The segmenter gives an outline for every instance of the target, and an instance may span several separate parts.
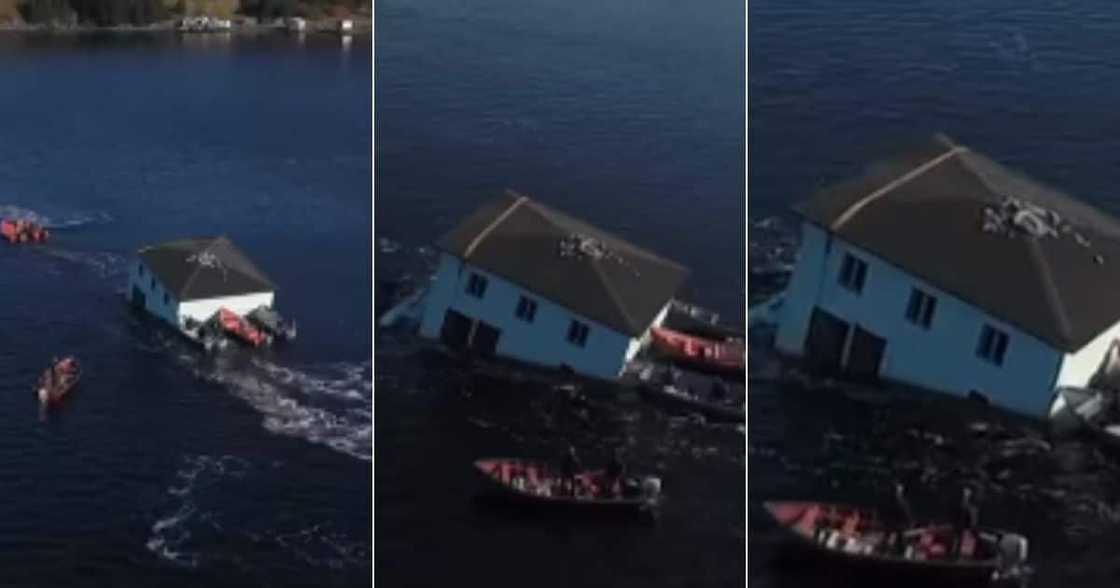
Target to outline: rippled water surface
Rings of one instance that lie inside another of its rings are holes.
[[[670,2],[569,3],[556,1],[402,2],[390,0],[376,4],[377,237],[376,272],[378,306],[423,277],[436,257],[429,245],[474,207],[510,186],[690,266],[693,299],[736,321],[744,320],[743,4],[723,1],[688,6]],[[397,587],[460,583],[502,586],[743,586],[744,576],[744,440],[742,430],[667,414],[634,398],[584,393],[581,401],[545,386],[508,384],[476,377],[423,352],[408,338],[384,331],[376,334],[376,580]],[[610,524],[515,515],[474,500],[480,488],[470,466],[476,458],[501,455],[554,458],[571,441],[591,465],[606,459],[615,446],[626,447],[631,467],[662,475],[667,501],[658,525]]]
[[[368,40],[342,47],[339,38],[184,38],[158,35],[48,37],[0,35],[0,112],[0,216],[33,217],[54,228],[54,240],[44,247],[0,247],[0,422],[0,474],[4,489],[0,520],[4,585],[64,586],[341,586],[368,581],[370,569],[371,365],[370,316],[370,61]],[[209,360],[168,331],[126,310],[123,298],[127,266],[138,246],[182,237],[227,234],[278,284],[277,307],[300,322],[300,340],[254,355],[237,351]],[[82,384],[59,412],[40,416],[30,387],[51,355],[77,354],[86,369]]]
[[[1118,175],[1115,97],[1120,89],[1120,73],[1114,61],[1120,30],[1110,25],[1120,14],[1112,3],[1024,2],[953,3],[781,2],[755,0],[749,8],[750,243],[750,299],[758,300],[784,286],[798,236],[785,208],[822,186],[854,174],[900,141],[941,131],[1039,179],[1061,187],[1114,214],[1120,211],[1114,185]],[[1120,461],[1089,441],[1050,438],[1045,428],[941,398],[916,398],[904,392],[768,382],[764,378],[751,386],[749,421],[749,577],[752,586],[833,586],[837,579],[826,570],[785,570],[775,563],[781,538],[766,522],[760,501],[775,497],[820,498],[885,503],[896,478],[909,484],[915,511],[945,516],[963,483],[980,487],[983,523],[1020,530],[1030,537],[1037,573],[1032,585],[1114,586],[1118,571],[1111,548],[1120,540]]]

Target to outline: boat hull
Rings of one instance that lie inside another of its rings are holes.
[[[746,346],[739,342],[717,341],[689,335],[668,329],[654,327],[651,331],[651,344],[655,352],[663,358],[685,368],[720,376],[741,377],[745,374],[746,354]]]
[[[987,586],[1000,583],[996,575],[1000,568],[1000,561],[994,545],[988,545],[1009,533],[996,529],[979,529],[979,536],[984,538],[981,556],[976,559],[955,559],[941,555],[925,559],[869,552],[852,552],[836,547],[831,547],[816,539],[805,515],[812,508],[824,509],[833,513],[858,513],[868,526],[852,537],[868,537],[887,533],[889,528],[874,510],[834,504],[790,501],[765,502],[764,506],[770,519],[785,533],[789,557],[811,562],[830,570],[843,570],[867,581],[880,579],[890,581],[892,585],[967,586]],[[924,533],[945,537],[953,531],[950,525],[932,525],[912,529],[906,533],[919,536]]]
[[[587,515],[652,515],[659,505],[659,499],[644,497],[595,498],[587,494],[568,496],[558,491],[558,477],[546,466],[534,461],[502,458],[477,460],[473,466],[480,477],[488,495],[513,505],[544,511],[567,513],[581,513]],[[575,474],[578,485],[593,486],[603,475],[597,471],[588,471]],[[524,486],[518,487],[518,475],[524,482]]]

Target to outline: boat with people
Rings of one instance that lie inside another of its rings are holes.
[[[272,337],[268,334],[254,326],[243,317],[222,306],[217,312],[217,321],[223,332],[233,338],[253,347],[259,347],[271,343]]]
[[[576,471],[570,478],[564,475],[559,468],[537,461],[513,458],[489,458],[475,461],[474,466],[490,488],[503,498],[522,505],[559,509],[641,514],[656,511],[661,499],[661,481],[658,477],[646,475],[628,475],[612,481],[604,471]]]
[[[24,219],[6,219],[0,220],[0,235],[11,244],[26,243],[41,243],[46,242],[49,238],[50,234],[48,230],[40,224],[30,220]]]
[[[740,376],[745,372],[746,352],[745,343],[740,340],[716,340],[687,334],[663,327],[654,327],[650,329],[652,349],[663,357],[680,365],[707,372]]]
[[[36,393],[39,400],[43,405],[55,404],[61,401],[79,382],[81,375],[81,367],[75,358],[69,356],[62,359],[56,359],[52,360],[51,366],[46,369],[38,381]]]
[[[1027,563],[1028,541],[1017,533],[991,528],[979,528],[958,533],[952,524],[932,524],[901,528],[890,524],[876,510],[846,505],[807,501],[768,501],[763,504],[769,516],[787,535],[803,554],[817,558],[826,564],[857,571],[880,573],[897,584],[911,578],[941,586],[988,585],[1022,581],[1031,571]]]

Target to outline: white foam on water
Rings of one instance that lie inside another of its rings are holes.
[[[91,271],[101,278],[108,279],[122,277],[128,274],[130,260],[121,254],[104,251],[74,251],[50,248],[41,250],[45,254],[81,266]]]
[[[34,210],[14,205],[0,205],[0,218],[28,220],[41,225],[49,229],[72,228],[94,224],[106,224],[115,220],[108,212],[79,212],[60,219],[54,219]]]
[[[175,481],[167,490],[170,505],[174,507],[171,513],[159,518],[152,524],[150,537],[145,544],[147,549],[166,561],[189,567],[197,567],[201,553],[186,550],[191,534],[189,528],[194,520],[211,520],[211,513],[201,512],[194,499],[194,493],[199,489],[215,484],[228,477],[241,478],[250,467],[247,461],[232,455],[215,456],[195,455],[183,457],[183,465],[176,471]]]
[[[223,535],[246,538],[253,543],[274,543],[291,555],[308,564],[335,569],[369,564],[369,544],[332,528],[328,522],[293,528],[243,528],[237,525],[223,525],[221,512],[206,508],[205,495],[199,496],[199,490],[243,478],[255,465],[237,456],[186,455],[166,492],[168,496],[166,514],[158,518],[152,525],[146,548],[161,559],[180,566],[195,568],[207,560],[229,559],[237,556],[222,552],[207,553],[205,545],[191,544],[192,531],[217,531]],[[222,487],[222,495],[231,489]]]
[[[294,437],[325,446],[339,452],[364,461],[372,461],[372,387],[369,374],[372,368],[372,360],[355,363],[336,363],[318,367],[297,369],[254,358],[249,366],[239,369],[205,371],[196,364],[195,373],[202,378],[219,383],[262,415],[262,426],[271,433]],[[334,401],[324,405],[323,400]]]

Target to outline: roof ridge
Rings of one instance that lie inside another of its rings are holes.
[[[513,203],[480,232],[468,245],[464,250],[463,259],[468,260],[473,252],[492,231],[509,217],[520,205],[529,200],[528,196],[519,195]]]
[[[603,273],[597,262],[593,260],[589,260],[593,271],[596,276],[613,303],[616,309],[622,316],[627,325],[634,329],[637,321],[628,313],[626,306],[612,286],[612,282]]]
[[[830,224],[830,230],[834,232],[838,231],[867,205],[885,195],[896,188],[911,181],[921,175],[936,167],[956,154],[968,151],[968,147],[954,145],[951,149],[913,169],[853,203]]]
[[[1073,341],[1073,331],[1071,322],[1067,316],[1066,307],[1056,286],[1053,274],[1049,263],[1043,254],[1040,243],[1036,240],[1028,240],[1027,245],[1030,258],[1035,262],[1042,279],[1042,290],[1058,326],[1058,334],[1067,341]]]

